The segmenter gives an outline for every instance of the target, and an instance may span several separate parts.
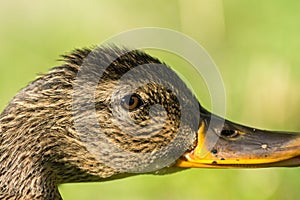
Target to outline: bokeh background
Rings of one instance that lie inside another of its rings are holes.
[[[300,131],[299,117],[300,109],[300,2],[295,0],[286,1],[282,0],[249,1],[229,0],[224,1],[218,0],[154,0],[150,1],[140,0],[87,0],[83,1],[59,0],[46,1],[30,0],[0,0],[0,109],[2,110],[12,97],[23,87],[36,77],[37,73],[45,73],[50,68],[60,64],[57,57],[78,47],[87,47],[100,43],[109,37],[122,31],[139,27],[152,26],[168,28],[182,32],[192,37],[206,49],[217,65],[224,81],[227,98],[227,112],[226,117],[234,121],[260,128],[281,130]],[[255,199],[259,200],[276,199],[300,199],[300,168],[286,169],[286,168],[273,169],[227,170],[192,169],[166,176],[138,176],[120,180],[102,183],[64,184],[59,187],[64,199],[68,200],[87,199],[149,200],[156,199],[172,200],[187,199],[191,200],[200,199],[206,200],[215,199]],[[209,99],[199,91],[197,95],[204,106],[209,107]],[[169,61],[176,66],[176,62]]]

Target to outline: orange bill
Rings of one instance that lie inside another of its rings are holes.
[[[285,167],[300,166],[300,134],[294,133],[259,130],[234,123],[220,118],[216,116],[210,115],[211,117],[208,121],[205,117],[201,117],[201,121],[197,136],[197,140],[194,147],[178,159],[176,166],[187,168],[248,168],[271,167]]]

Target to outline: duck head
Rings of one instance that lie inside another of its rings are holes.
[[[49,72],[39,77],[18,93],[3,112],[0,117],[0,198],[14,197],[21,199],[61,199],[57,189],[58,184],[70,182],[103,181],[144,173],[164,174],[186,168],[234,168],[257,167],[300,166],[300,135],[296,133],[275,132],[259,130],[234,123],[217,116],[204,109],[190,90],[171,68],[145,53],[135,50],[131,51],[114,47],[99,47],[92,51],[88,49],[78,50],[64,57],[65,64],[54,68]]]

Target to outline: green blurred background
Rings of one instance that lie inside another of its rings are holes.
[[[227,117],[234,121],[265,129],[300,130],[299,118],[300,106],[300,50],[300,2],[293,0],[288,1],[280,0],[254,0],[250,1],[230,0],[184,0],[174,1],[170,0],[160,1],[128,0],[124,1],[110,0],[87,0],[83,1],[59,0],[46,1],[32,0],[14,0],[8,1],[0,0],[0,7],[0,100],[1,111],[9,101],[19,90],[36,77],[38,72],[46,72],[49,68],[61,64],[56,60],[60,54],[68,52],[76,47],[85,47],[100,43],[114,34],[134,28],[148,26],[156,26],[173,29],[184,33],[192,37],[206,49],[218,66],[224,81],[227,97]],[[198,199],[296,199],[300,199],[300,168],[288,169],[222,170],[194,169],[166,176],[138,176],[116,181],[101,183],[66,184],[59,187],[64,199],[110,199],[127,200],[168,199],[172,200],[187,199],[191,200]],[[198,92],[201,102],[209,108],[209,99]]]

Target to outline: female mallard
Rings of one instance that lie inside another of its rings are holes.
[[[243,167],[298,166],[300,162],[300,136],[294,133],[270,132],[250,128],[223,120],[202,108],[191,92],[171,69],[156,59],[140,51],[129,51],[113,47],[101,47],[92,51],[88,49],[76,50],[70,55],[64,56],[65,64],[54,68],[48,73],[39,77],[15,96],[0,116],[0,199],[61,199],[57,186],[69,182],[105,181],[142,173],[164,174],[176,171],[181,168],[194,167],[226,168]]]

